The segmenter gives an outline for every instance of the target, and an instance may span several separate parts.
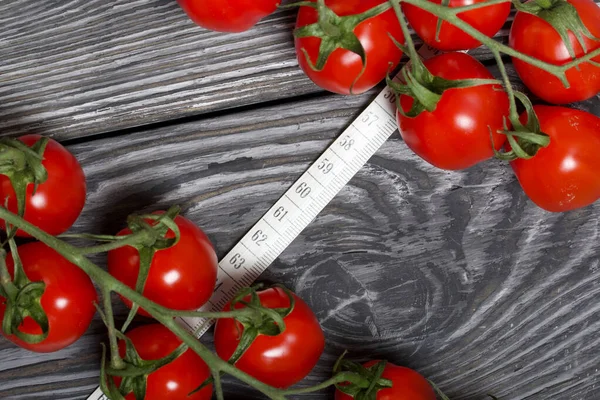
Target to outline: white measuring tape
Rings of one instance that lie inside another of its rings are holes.
[[[212,312],[221,311],[228,302],[243,288],[251,285],[279,256],[356,174],[397,129],[395,95],[387,86],[359,116],[309,168],[275,204],[249,231],[219,263],[215,292],[207,304],[197,311]],[[197,331],[200,338],[208,330],[214,321],[201,318],[179,318],[180,322],[192,331]],[[437,50],[424,45],[418,53],[425,59],[437,54]],[[87,400],[108,400],[99,387]]]

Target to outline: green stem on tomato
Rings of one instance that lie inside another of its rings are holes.
[[[408,55],[411,60],[420,60],[416,49],[407,23],[403,13],[400,6],[400,2],[397,0],[389,0],[396,15],[400,24],[403,34],[405,38],[407,48],[409,53]]]
[[[4,249],[0,249],[0,286],[3,290],[7,297],[7,298],[15,299],[18,293],[18,290],[14,284],[11,276],[8,271],[5,259],[7,254]]]
[[[149,242],[154,239],[152,234],[148,230],[143,230],[136,233],[123,236],[116,240],[106,243],[99,245],[87,247],[79,248],[76,250],[83,255],[87,255],[107,252],[113,250],[126,246],[133,246],[138,245]]]
[[[561,66],[562,69],[567,70],[575,67],[584,62],[589,62],[593,64],[598,64],[591,59],[596,58],[596,57],[600,56],[600,48],[597,49],[586,54],[572,61]]]
[[[213,376],[214,387],[217,399],[218,400],[224,400],[224,395],[222,387],[222,383],[220,371],[212,374]]]
[[[517,126],[519,123],[519,116],[515,96],[514,90],[511,83],[503,61],[500,52],[496,50],[491,50],[497,62],[504,84],[509,100],[510,104],[509,113],[509,118],[513,126]]]
[[[58,238],[63,239],[83,239],[95,241],[99,241],[110,242],[123,239],[125,237],[123,236],[108,235],[92,234],[83,233],[79,234],[72,234],[67,233],[63,234],[57,235]]]
[[[352,382],[360,386],[368,387],[372,383],[368,381],[370,380],[364,378],[357,374],[352,372],[347,371],[345,372],[340,372],[331,378],[325,381],[320,384],[307,388],[297,389],[288,389],[283,391],[282,394],[286,396],[292,395],[301,394],[311,393],[316,391],[321,390],[333,385],[345,382]]]
[[[369,19],[377,16],[385,12],[391,8],[391,4],[382,3],[366,11],[361,13],[354,16],[357,20],[361,21],[365,21]]]
[[[566,71],[584,62],[586,62],[600,55],[600,48],[561,66],[559,66],[542,61],[517,51],[506,45],[502,44],[482,33],[457,16],[458,13],[468,11],[480,7],[479,4],[461,7],[460,9],[456,9],[442,6],[426,0],[389,0],[396,4],[402,2],[416,6],[426,11],[460,29],[482,43],[492,51],[500,52],[521,60],[527,63],[544,70],[558,78],[568,89],[569,83],[566,75]],[[482,4],[490,5],[487,2]],[[394,8],[399,10],[399,6]]]
[[[168,310],[164,314],[173,317],[205,318],[208,319],[236,318],[241,317],[252,317],[261,315],[260,311],[250,308],[241,308],[236,310],[220,312],[210,312],[190,311]]]
[[[103,303],[103,307],[108,331],[110,347],[111,361],[110,366],[114,369],[121,369],[125,368],[124,362],[119,353],[117,333],[114,321],[113,311],[111,297],[111,290],[101,285],[102,289]]]

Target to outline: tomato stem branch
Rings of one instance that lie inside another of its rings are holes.
[[[119,239],[103,244],[94,246],[79,248],[76,250],[83,255],[87,255],[107,252],[113,250],[123,247],[128,246],[134,246],[139,245],[153,239],[153,238],[149,231],[143,230],[136,233],[125,236],[119,237]]]
[[[401,2],[413,5],[426,11],[460,29],[482,43],[492,51],[500,52],[521,60],[527,63],[544,70],[558,78],[568,89],[569,83],[566,75],[566,71],[592,59],[600,55],[600,48],[586,54],[570,62],[560,66],[545,62],[515,50],[510,47],[495,40],[482,33],[458,17],[456,14],[478,8],[483,4],[490,5],[490,2],[486,2],[462,7],[460,9],[447,7],[425,0],[388,0],[393,2],[397,14],[401,23],[404,18],[399,6]]]
[[[502,59],[501,54],[498,50],[491,50],[497,62],[499,70],[503,79],[505,89],[507,93],[509,100],[510,104],[509,113],[509,118],[514,127],[519,123],[519,116],[516,103],[514,90],[511,82],[508,75],[506,68]]]
[[[183,317],[196,318],[217,319],[228,318],[249,317],[253,317],[261,315],[260,311],[250,308],[244,308],[235,310],[220,312],[185,311],[173,310],[168,310],[163,314],[173,317]]]
[[[66,233],[64,234],[57,235],[58,238],[63,239],[83,239],[95,241],[113,242],[113,241],[122,239],[125,237],[123,236],[106,235],[94,234],[83,233],[77,234]]]
[[[213,377],[215,393],[216,393],[217,400],[224,400],[224,395],[222,387],[221,374],[217,371],[212,373]]]
[[[317,385],[305,388],[297,389],[292,389],[284,390],[281,394],[288,396],[292,395],[310,393],[318,391],[339,383],[347,382],[351,382],[356,385],[361,386],[368,387],[370,384],[369,380],[366,379],[355,373],[345,371],[347,372],[340,372],[335,375],[331,378]]]
[[[0,249],[1,254],[0,255],[0,286],[3,290],[7,297],[12,299],[16,298],[18,291],[14,284],[11,276],[8,271],[5,259],[6,259],[7,254],[4,249]]]
[[[396,15],[400,24],[406,43],[407,48],[409,53],[408,55],[410,59],[414,61],[419,60],[419,56],[416,49],[407,23],[403,13],[400,6],[400,2],[397,0],[389,0]]]
[[[117,333],[116,331],[111,298],[111,290],[104,286],[102,287],[103,307],[108,331],[110,347],[111,361],[111,368],[116,369],[122,369],[126,367],[119,353]]]
[[[561,68],[565,71],[569,69],[577,66],[583,62],[589,62],[593,64],[598,64],[591,59],[596,58],[596,57],[600,56],[600,48],[599,48],[597,49],[577,58],[570,62],[560,67]]]

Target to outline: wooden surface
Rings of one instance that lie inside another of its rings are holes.
[[[284,283],[295,290],[316,310],[329,342],[321,362],[305,383],[314,383],[327,377],[335,358],[346,348],[355,359],[384,358],[416,369],[437,383],[452,399],[479,400],[491,393],[504,400],[592,400],[600,398],[600,246],[600,204],[565,214],[549,214],[535,207],[522,192],[509,167],[493,160],[464,172],[446,172],[434,169],[412,154],[396,134],[261,278]],[[115,233],[130,212],[163,208],[176,203],[208,233],[222,257],[374,97],[376,90],[358,97],[343,97],[322,93],[297,70],[290,32],[293,22],[292,12],[278,12],[250,32],[237,36],[206,32],[190,23],[172,0],[88,1],[3,0],[0,7],[0,129],[5,135],[33,131],[55,136],[66,142],[85,168],[89,187],[88,204],[73,230]],[[85,399],[97,385],[101,341],[106,340],[103,326],[97,318],[82,341],[56,354],[38,355],[19,350],[0,337],[0,399]],[[226,399],[263,399],[258,395],[228,379]],[[600,115],[600,97],[577,106]],[[329,399],[331,391],[296,398],[301,399]]]

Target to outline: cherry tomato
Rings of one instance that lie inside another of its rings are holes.
[[[436,400],[436,394],[427,380],[417,372],[411,369],[405,367],[397,366],[388,362],[381,377],[392,381],[392,387],[379,390],[376,395],[376,400]],[[354,398],[336,389],[335,400],[350,400]],[[364,363],[364,367],[368,368],[380,362],[375,360]]]
[[[546,148],[541,148],[537,154],[529,160],[519,159],[512,161],[511,165],[523,189],[530,199],[543,209],[554,212],[562,212],[587,206],[600,198],[600,118],[587,112],[563,107],[537,105],[534,109],[540,121],[541,130],[550,136],[550,145]],[[527,117],[524,113],[521,120],[526,121]]]
[[[156,251],[152,260],[147,280],[143,291],[143,295],[156,303],[168,308],[176,310],[196,310],[206,303],[212,295],[216,281],[218,262],[217,256],[209,239],[201,229],[189,220],[178,215],[174,220],[180,231],[180,239],[178,243],[169,248]],[[134,289],[138,278],[140,258],[138,250],[130,246],[126,246],[108,252],[108,272],[117,279]],[[119,232],[118,237],[132,233],[128,227]],[[167,238],[174,238],[174,232],[168,231]],[[123,299],[127,306],[131,308],[131,301]],[[150,316],[147,312],[140,309],[140,314]],[[162,214],[161,211],[154,214]]]
[[[296,38],[295,43],[298,61],[301,67],[308,77],[319,86],[329,91],[344,94],[351,94],[360,94],[370,89],[383,80],[390,69],[390,63],[394,68],[399,62],[403,54],[388,36],[392,35],[400,44],[404,42],[402,31],[394,11],[390,9],[382,14],[364,21],[355,28],[354,32],[365,49],[367,61],[366,69],[358,81],[352,85],[363,69],[362,61],[359,56],[345,49],[337,49],[329,57],[322,71],[314,71],[307,61],[303,49],[307,52],[313,64],[317,63],[321,39],[316,37]],[[385,0],[326,0],[325,4],[339,16],[345,16],[359,14],[385,2]],[[318,14],[314,8],[305,6],[300,8],[296,26],[298,28],[317,22]]]
[[[500,149],[507,138],[496,131],[504,129],[504,118],[509,114],[509,103],[507,94],[497,85],[484,85],[466,88],[445,90],[434,112],[425,111],[414,118],[405,117],[398,112],[397,116],[401,134],[407,145],[418,155],[436,167],[451,170],[458,170],[468,168],[494,155],[490,135],[491,129],[495,149]],[[479,62],[471,56],[463,53],[444,53],[425,61],[425,65],[432,74],[448,80],[467,79],[493,79],[491,73]],[[413,103],[413,98],[401,95],[400,101],[404,111],[408,113]]]
[[[586,100],[600,92],[600,67],[585,63],[570,69],[566,73],[570,85],[567,89],[558,78],[543,70],[513,57],[515,69],[527,87],[538,97],[548,102],[556,104],[564,104]],[[567,47],[556,30],[549,23],[535,15],[523,12],[517,12],[509,36],[509,43],[512,48],[542,61],[556,65],[563,65],[573,60]],[[583,23],[595,37],[600,37],[600,8],[591,0],[566,0],[576,8]],[[577,57],[581,57],[586,53],[573,33],[569,32],[570,41]],[[585,37],[584,40],[588,53],[600,47],[600,42]],[[600,56],[593,59],[596,63],[600,63]]]
[[[85,204],[86,190],[85,175],[76,158],[59,143],[50,139],[43,155],[44,159],[42,163],[48,174],[47,180],[36,188],[34,195],[34,184],[28,185],[27,189],[24,219],[54,236],[65,232],[71,227],[80,214]],[[0,198],[8,200],[8,208],[12,213],[17,213],[17,200],[10,180],[5,175],[0,175]],[[41,135],[27,135],[17,138],[30,147],[40,139]],[[16,236],[25,237],[30,236],[19,229]],[[5,228],[4,221],[0,221],[0,227]]]
[[[86,331],[90,325],[96,310],[94,305],[97,301],[97,295],[93,284],[88,276],[80,269],[52,249],[40,242],[33,242],[17,247],[23,266],[23,270],[31,282],[44,282],[46,286],[45,291],[41,298],[41,304],[47,316],[49,324],[49,334],[45,340],[37,344],[27,344],[13,335],[7,336],[9,340],[21,347],[31,351],[43,353],[58,351],[70,345],[79,339]],[[34,320],[27,316],[19,328],[21,332],[31,334],[42,334],[41,328]],[[5,299],[0,296],[0,321],[3,319],[6,307],[4,303]],[[6,259],[8,270],[12,274],[14,270],[14,262],[9,254]]]
[[[432,14],[411,4],[403,3],[403,11],[408,21],[425,43],[440,50],[446,51],[465,50],[479,47],[481,43],[460,29],[443,20],[438,40],[436,40],[436,34],[438,18]],[[489,37],[493,37],[503,26],[507,20],[511,10],[511,2],[506,2],[458,14],[458,17]],[[487,0],[450,0],[449,7],[461,7],[483,2]],[[443,0],[428,0],[433,3],[441,4]]]
[[[250,29],[263,18],[275,12],[282,0],[212,0],[208,1],[202,0],[178,0],[179,4],[192,20],[197,24],[207,29],[224,32],[242,32]]]
[[[294,294],[295,306],[293,310],[284,320],[287,328],[284,332],[276,336],[259,335],[237,362],[236,367],[265,383],[278,388],[286,388],[298,382],[307,376],[317,363],[324,349],[325,344],[323,332],[315,315],[304,301]],[[215,346],[217,354],[224,360],[229,360],[237,347],[244,328],[242,324],[232,319],[219,319],[216,324],[215,331]],[[257,292],[262,305],[268,308],[284,308],[289,307],[290,301],[284,290],[280,288],[272,288]],[[230,310],[230,305],[226,305],[224,311]],[[238,303],[235,309],[244,307]]]
[[[143,400],[210,400],[212,396],[212,384],[206,387],[190,396],[188,395],[210,376],[209,368],[199,356],[189,349],[170,363],[151,373],[147,379],[146,395]],[[142,359],[147,361],[156,360],[169,356],[182,342],[178,337],[161,324],[152,324],[139,327],[130,331],[126,335],[132,342],[138,354]],[[119,341],[119,348],[121,356],[125,356],[125,342]],[[130,393],[124,398],[128,400],[135,400],[134,394]],[[114,377],[115,385],[120,385],[120,378]]]

